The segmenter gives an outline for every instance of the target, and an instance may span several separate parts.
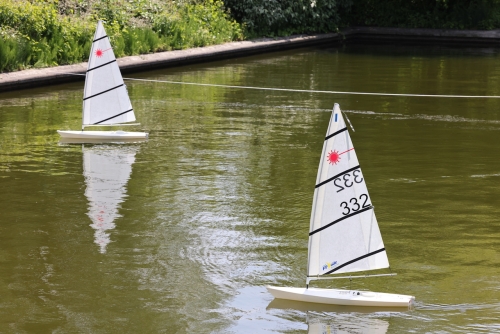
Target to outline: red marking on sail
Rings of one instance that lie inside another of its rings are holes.
[[[107,50],[111,50],[111,48],[104,50],[98,49],[96,50],[95,55],[99,58],[103,56],[104,52],[109,51]]]
[[[340,155],[337,151],[333,150],[335,151],[330,151],[328,154],[328,160],[330,164],[337,164],[337,161],[338,163],[340,159]]]
[[[330,164],[337,164],[340,160],[341,159],[340,155],[341,155],[348,152],[352,150],[354,150],[354,148],[352,148],[350,149],[340,153],[335,150],[329,152],[327,158]]]
[[[350,149],[345,151],[339,154],[340,155],[348,152],[352,150],[354,150],[354,148],[352,148]]]

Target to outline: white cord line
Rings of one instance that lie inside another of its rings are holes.
[[[125,80],[164,83],[172,84],[191,85],[200,86],[219,87],[226,88],[245,89],[292,92],[311,93],[350,95],[359,95],[382,96],[416,97],[429,97],[452,98],[489,98],[498,99],[500,96],[471,95],[453,95],[431,94],[410,94],[388,93],[355,92],[337,91],[308,90],[298,89],[275,88],[265,87],[239,86],[230,85],[197,83],[162,80],[141,79],[133,78],[122,78]],[[84,76],[86,74],[68,73],[67,74]]]

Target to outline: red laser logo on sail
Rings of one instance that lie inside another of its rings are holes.
[[[98,49],[95,51],[95,55],[99,58],[103,56],[104,52],[105,52],[109,50],[111,49],[108,49],[104,50]]]
[[[340,161],[341,157],[339,156],[350,151],[354,149],[355,148],[352,148],[350,149],[340,153],[335,150],[329,152],[327,158],[329,162],[329,164],[336,164]]]
[[[340,155],[335,149],[334,151],[330,151],[328,154],[328,160],[330,164],[337,164],[340,160]]]

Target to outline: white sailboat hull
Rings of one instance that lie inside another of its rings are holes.
[[[102,139],[115,140],[138,139],[148,139],[148,133],[142,132],[137,132],[115,131],[68,131],[56,130],[62,138],[75,139]]]
[[[331,289],[307,288],[274,287],[272,286],[266,286],[267,289],[275,298],[292,300],[304,302],[339,305],[356,306],[400,307],[410,307],[414,302],[415,296],[364,291]]]

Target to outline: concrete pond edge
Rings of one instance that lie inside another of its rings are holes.
[[[125,57],[117,59],[120,68],[123,74],[157,69],[226,59],[297,48],[319,45],[329,45],[334,46],[342,43],[363,41],[380,42],[429,43],[452,44],[463,46],[500,47],[500,29],[487,31],[473,30],[408,29],[397,28],[353,27],[334,33],[311,35],[300,35],[278,38],[266,38],[247,41],[224,43],[226,44],[196,48]],[[77,64],[5,73],[0,73],[0,92],[23,89],[83,80],[85,76],[78,76],[73,74],[85,74],[87,67],[87,62]]]

